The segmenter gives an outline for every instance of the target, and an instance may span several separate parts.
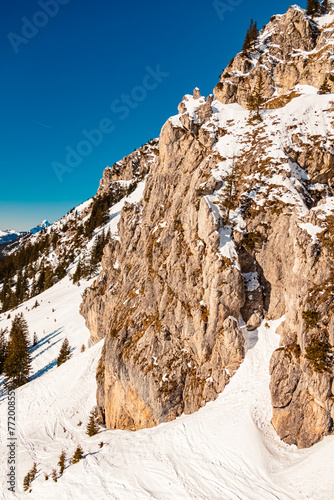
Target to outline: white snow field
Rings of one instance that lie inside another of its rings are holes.
[[[263,324],[256,332],[245,332],[247,353],[244,362],[221,396],[193,415],[183,416],[172,422],[138,432],[102,430],[95,436],[90,438],[84,433],[90,411],[96,403],[95,373],[101,350],[102,342],[80,353],[82,343],[88,345],[89,333],[78,310],[84,286],[77,287],[66,278],[39,296],[40,307],[29,311],[36,298],[32,299],[17,309],[25,313],[31,335],[35,330],[40,338],[38,346],[32,352],[34,380],[17,390],[18,483],[16,493],[9,492],[6,485],[7,459],[7,398],[2,392],[0,407],[1,498],[66,499],[118,499],[122,500],[149,499],[163,500],[194,499],[291,500],[302,499],[331,500],[334,495],[334,436],[328,437],[311,449],[299,450],[280,441],[270,424],[271,413],[268,369],[271,353],[278,345],[279,337],[274,332],[280,321],[269,322],[270,329]],[[65,472],[56,482],[44,480],[44,473],[50,474],[57,464],[62,448],[71,458],[78,443],[84,448],[84,459],[72,466],[67,459]],[[75,349],[71,359],[57,369],[55,362],[62,340],[66,335]],[[35,461],[39,472],[32,484],[32,493],[24,493],[22,487],[23,478]],[[1,315],[0,328],[11,323]]]

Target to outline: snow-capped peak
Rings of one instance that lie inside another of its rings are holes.
[[[47,220],[43,220],[42,222],[35,227],[31,229],[30,230],[29,232],[33,234],[34,234],[50,226],[50,224]]]

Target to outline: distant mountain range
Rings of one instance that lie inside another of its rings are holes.
[[[50,224],[46,219],[39,224],[35,227],[31,229],[28,231],[18,232],[13,230],[9,230],[1,231],[0,229],[0,245],[3,244],[8,243],[13,241],[19,237],[24,235],[28,233],[35,234],[39,232],[50,225]]]

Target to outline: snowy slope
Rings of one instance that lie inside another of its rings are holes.
[[[18,493],[12,498],[25,498],[22,488],[23,478],[35,460],[38,464],[38,474],[32,485],[32,499],[87,499],[94,498],[109,499],[203,499],[284,500],[307,499],[331,500],[334,486],[332,467],[334,456],[334,437],[329,437],[309,450],[298,450],[281,442],[270,425],[271,415],[268,366],[272,351],[277,347],[279,338],[274,332],[280,321],[270,323],[269,329],[262,325],[257,332],[245,333],[248,350],[243,364],[219,399],[191,416],[183,416],[175,421],[155,428],[136,432],[101,430],[99,434],[91,438],[84,434],[89,412],[95,403],[95,373],[102,342],[83,353],[79,353],[61,367],[52,369],[18,390],[19,482]],[[58,482],[44,480],[43,472],[50,473],[57,463],[62,449],[71,457],[78,442],[83,446],[85,457],[79,464],[68,466]],[[48,314],[48,299],[54,299],[60,312],[61,302],[74,305],[77,293],[64,282],[57,290],[46,291],[38,315]],[[71,337],[71,343],[78,346],[87,339],[88,333],[78,315],[67,325],[69,318],[65,315],[60,327]],[[5,400],[1,399],[1,458],[5,457]],[[37,352],[45,360],[53,360],[52,350],[40,347]],[[39,320],[28,313],[27,317],[30,324],[36,327]],[[2,498],[9,498],[2,477]],[[101,450],[98,445],[102,440],[104,445]],[[81,419],[84,425],[77,425]]]

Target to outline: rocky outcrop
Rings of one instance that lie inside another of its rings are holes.
[[[100,194],[135,179],[146,180],[141,202],[124,205],[118,227],[118,235],[106,247],[102,263],[102,272],[84,298],[81,310],[94,342],[106,339],[97,373],[97,398],[100,415],[107,427],[136,430],[171,420],[184,413],[192,413],[222,392],[244,358],[244,338],[264,321],[285,317],[277,332],[281,335],[281,346],[273,354],[270,365],[273,414],[272,423],[281,438],[290,444],[306,448],[333,432],[334,402],[333,348],[334,344],[334,234],[333,179],[334,111],[330,96],[315,97],[316,90],[308,87],[308,96],[294,88],[296,84],[319,85],[332,64],[331,57],[320,59],[332,35],[332,28],[307,17],[304,11],[295,6],[282,16],[275,16],[261,34],[256,49],[262,54],[238,55],[215,90],[215,98],[201,96],[199,89],[184,97],[178,108],[179,114],[165,122],[159,138],[159,155],[155,150],[157,143],[149,145],[106,170],[99,189]],[[271,103],[259,121],[238,105],[245,105],[259,70],[263,72],[267,97],[290,93],[286,102]],[[244,335],[240,328],[240,318],[245,322]]]
[[[218,255],[220,222],[215,220],[204,197],[196,190],[208,177],[210,169],[206,160],[207,151],[195,136],[185,128],[175,127],[168,121],[163,128],[159,139],[160,149],[159,160],[152,165],[141,204],[124,207],[119,227],[120,241],[109,244],[103,259],[103,276],[87,295],[81,310],[94,340],[106,337],[99,378],[98,403],[108,427],[137,429],[170,420],[184,413],[191,413],[218,396],[243,360],[243,338],[237,320],[244,302],[243,278],[238,270],[222,260]]]
[[[260,32],[258,39],[252,48],[247,53],[243,52],[239,53],[223,72],[217,85],[214,90],[214,97],[223,103],[238,103],[245,106],[256,84],[259,74],[263,76],[263,94],[268,100],[266,105],[270,108],[281,107],[286,102],[282,96],[298,85],[311,85],[319,88],[327,77],[333,72],[334,66],[331,49],[334,30],[333,23],[320,24],[306,15],[305,11],[294,4],[284,15],[273,16],[270,21]],[[328,79],[329,86],[334,89],[333,79]]]
[[[151,164],[155,159],[156,155],[159,154],[159,147],[157,139],[154,139],[125,157],[120,161],[115,163],[112,167],[107,167],[104,171],[97,193],[97,195],[104,195],[105,193],[109,193],[110,189],[118,186],[116,185],[124,185],[138,182],[138,180],[143,178],[148,172]]]

